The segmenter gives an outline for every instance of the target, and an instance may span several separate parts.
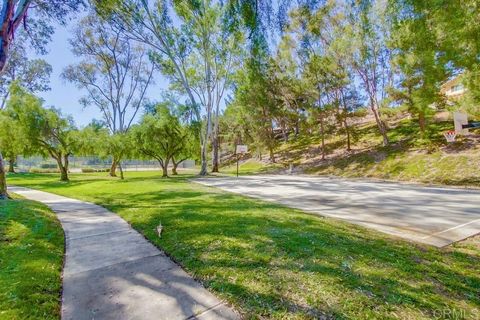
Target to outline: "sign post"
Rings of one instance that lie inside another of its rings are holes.
[[[248,148],[247,145],[236,145],[237,164],[237,170],[236,174],[238,178],[239,175],[239,154],[244,154],[248,152]]]
[[[453,116],[454,120],[454,126],[456,135],[457,134],[468,134],[468,129],[464,127],[464,125],[468,125],[468,118],[467,114],[459,112],[454,112]]]

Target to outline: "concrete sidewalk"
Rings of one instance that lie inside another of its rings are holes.
[[[26,198],[44,203],[56,213],[65,231],[66,241],[66,258],[63,275],[62,319],[86,320],[99,319],[153,319],[239,319],[238,315],[204,288],[163,253],[132,228],[122,218],[97,205],[44,192],[12,186],[9,190]]]

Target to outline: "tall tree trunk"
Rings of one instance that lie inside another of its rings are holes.
[[[418,120],[419,122],[420,132],[422,136],[423,137],[425,133],[426,127],[426,120],[425,113],[420,111]]]
[[[219,104],[217,100],[216,107],[214,118],[213,136],[212,143],[212,172],[214,172],[218,173],[219,171],[219,150],[220,146],[219,133]]]
[[[211,108],[207,113],[207,121],[202,143],[201,148],[201,169],[199,175],[203,176],[207,176],[208,172],[207,153],[208,143],[210,135],[211,125]]]
[[[351,142],[350,131],[350,127],[348,125],[346,117],[344,120],[344,126],[346,131],[347,143],[347,151],[351,151]]]
[[[383,144],[384,146],[388,146],[389,142],[387,135],[386,129],[384,124],[382,121],[379,113],[378,108],[373,99],[371,99],[371,109],[374,115],[377,125],[378,128],[382,136],[383,140]]]
[[[219,141],[218,132],[216,131],[214,131],[214,133],[212,141],[212,172],[214,172],[218,173],[219,171]]]
[[[287,129],[286,129],[282,126],[281,128],[284,141],[286,144],[288,141],[288,134]]]
[[[11,173],[15,173],[15,168],[14,168],[16,160],[15,157],[11,157],[9,160],[9,167],[8,172]]]
[[[322,145],[321,143],[322,149],[322,160],[325,160],[326,155],[325,144],[325,133],[324,118],[322,113],[320,116],[320,129],[321,137]]]
[[[69,166],[69,154],[65,154],[67,155],[64,155],[64,166],[68,174]]]
[[[110,176],[113,177],[117,177],[116,172],[117,167],[118,163],[116,158],[114,157],[113,156],[111,167],[109,173]]]
[[[204,176],[208,174],[207,167],[207,148],[206,141],[208,140],[205,140],[202,145],[201,148],[201,169],[199,175]]]
[[[208,104],[209,106],[207,112],[206,126],[201,147],[201,169],[199,175],[204,176],[208,174],[207,152],[208,146],[208,142],[210,137],[211,125],[211,110],[210,103],[211,99],[209,97]]]
[[[4,163],[2,154],[0,151],[0,200],[7,199],[9,198],[7,191],[6,177],[6,173],[4,167]]]
[[[8,100],[9,92],[7,92],[2,99],[1,105],[0,106],[0,110],[3,110],[5,107],[7,100]]]
[[[274,150],[272,146],[270,144],[269,146],[269,153],[270,161],[273,163],[277,162],[276,161],[274,153]]]

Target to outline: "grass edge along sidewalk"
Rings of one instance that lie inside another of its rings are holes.
[[[61,276],[64,253],[64,235],[61,226],[54,213],[45,206],[36,202],[14,197],[14,199],[0,202],[0,319],[60,319],[61,289]]]
[[[188,182],[185,177],[162,179],[157,172],[130,173],[125,182],[110,178],[102,174],[73,175],[70,183],[57,182],[57,175],[17,175],[9,179],[12,183],[97,203],[120,215],[156,245],[164,250],[210,290],[236,307],[246,318],[301,319],[321,318],[352,319],[380,318],[385,319],[418,319],[435,318],[453,311],[460,312],[464,318],[475,318],[480,308],[480,247],[476,238],[442,249],[414,244],[340,221],[308,215],[300,211],[227,193]],[[162,239],[156,233],[156,228],[160,222],[163,226]]]

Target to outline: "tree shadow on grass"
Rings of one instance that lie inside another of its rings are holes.
[[[112,205],[113,210],[123,215],[133,208],[143,208],[144,201],[153,202],[157,201],[160,206],[138,211],[138,215],[142,215],[142,222],[134,224],[146,237],[162,248],[187,269],[215,291],[241,307],[249,315],[278,315],[282,314],[321,315],[336,318],[392,317],[392,312],[401,312],[432,316],[434,311],[446,308],[471,308],[480,306],[479,257],[453,251],[408,243],[357,226],[318,217],[313,217],[273,204],[267,204],[227,194],[169,191],[164,190],[161,195],[147,192],[138,195],[127,204]],[[164,234],[160,240],[154,231],[160,220],[164,228]],[[135,222],[135,214],[128,217]],[[350,302],[344,305],[343,298]]]
[[[98,193],[96,182],[83,182],[90,198],[122,216],[138,230],[213,291],[237,306],[247,317],[278,317],[367,319],[365,318],[432,317],[435,311],[447,308],[472,312],[480,307],[480,255],[464,253],[451,249],[438,249],[403,241],[357,226],[326,218],[312,216],[274,204],[252,200],[174,179],[164,180],[147,180],[150,187],[141,191],[135,189],[136,184],[118,184],[119,188]],[[155,231],[160,221],[165,229],[160,239]]]
[[[8,200],[0,203],[0,307],[7,317],[27,319],[59,319],[60,312],[61,273],[64,245],[63,232],[59,223],[53,214],[48,215],[42,205],[26,200]]]

